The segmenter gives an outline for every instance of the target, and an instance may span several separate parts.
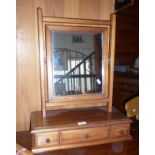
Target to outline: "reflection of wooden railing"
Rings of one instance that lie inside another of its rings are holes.
[[[55,48],[54,51],[58,51],[70,53],[72,52],[76,53],[76,56],[78,54],[83,57],[87,56],[86,55],[80,51],[66,48]]]
[[[94,56],[94,52],[91,53],[91,54],[87,56],[78,64],[67,73],[61,78],[56,82],[60,82],[61,81],[68,76],[73,73],[74,76],[74,72],[78,67],[80,70],[80,67],[83,63],[84,65],[84,69],[85,67],[84,72],[86,72],[86,61],[92,57],[93,54]]]
[[[68,62],[69,70],[68,72],[62,75],[54,75],[54,78],[58,80],[55,83],[55,89],[58,90],[54,92],[57,93],[54,95],[61,95],[78,94],[92,92],[96,92],[96,77],[95,70],[93,70],[93,68],[95,64],[95,52],[93,52],[88,55],[86,55],[78,51],[67,49],[60,49],[63,52],[67,52],[67,58]],[[71,60],[77,60],[80,58],[81,61],[74,66],[72,66]],[[74,57],[69,58],[68,55],[71,55],[70,52],[75,52]],[[89,69],[85,66],[88,65],[89,67]],[[65,87],[64,89],[61,87]],[[58,50],[60,50],[59,49],[55,49]]]

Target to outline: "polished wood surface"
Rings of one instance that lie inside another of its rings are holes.
[[[139,155],[139,142],[138,133],[134,132],[132,134],[134,138],[130,140],[123,142],[116,143],[112,143],[101,145],[86,147],[80,148],[82,147],[72,149],[68,149],[62,150],[53,151],[45,153],[41,153],[38,155],[104,155],[102,154],[115,155],[117,154],[122,155]],[[24,132],[17,132],[16,135],[16,142],[21,145],[28,149],[29,150],[31,150],[31,136],[30,132],[26,131],[22,131]]]
[[[16,106],[17,116],[16,121],[17,123],[16,127],[17,131],[28,130],[30,125],[30,113],[33,111],[41,110],[41,102],[40,85],[39,72],[40,74],[39,67],[38,36],[37,23],[37,15],[36,13],[37,7],[42,7],[45,14],[45,16],[61,17],[74,18],[88,19],[103,20],[110,20],[110,15],[114,10],[114,0],[73,0],[33,0],[35,1],[29,0],[17,0],[16,4],[17,6],[17,108]]]
[[[43,118],[40,111],[32,113],[31,118],[31,131],[33,142],[32,152],[35,153],[47,152],[47,151],[64,149],[81,147],[102,144],[127,140],[132,139],[129,133],[130,129],[130,123],[133,122],[115,108],[112,109],[113,112],[108,112],[108,107],[95,107],[93,108],[88,108],[72,109],[47,111],[47,117]],[[79,125],[82,121],[83,125]]]
[[[83,120],[87,122],[87,123],[84,127],[96,126],[95,125],[95,124],[99,124],[103,122],[106,123],[112,123],[116,121],[118,122],[120,121],[121,122],[125,121],[130,122],[128,118],[123,114],[116,109],[114,107],[112,113],[109,113],[107,107],[97,107],[93,108],[72,109],[64,110],[60,110],[48,111],[47,114],[47,118],[45,119],[43,118],[41,113],[40,111],[32,112],[31,119],[31,132],[34,133],[41,130],[44,131],[49,131],[66,128],[67,129],[71,127],[73,128],[76,127],[76,128],[81,127],[77,125],[78,122]]]

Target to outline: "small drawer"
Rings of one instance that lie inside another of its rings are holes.
[[[62,131],[61,134],[61,143],[64,144],[77,143],[89,141],[99,140],[107,138],[109,138],[109,134],[110,130],[109,127],[97,127],[95,128],[80,129],[74,130]]]
[[[35,136],[35,145],[36,147],[51,146],[59,144],[59,132],[47,132],[43,133],[36,133]]]
[[[130,135],[129,134],[130,128],[130,124],[122,124],[120,125],[115,125],[111,126],[111,137],[113,138],[118,137],[122,137]]]

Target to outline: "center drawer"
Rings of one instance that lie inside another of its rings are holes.
[[[61,144],[79,143],[82,142],[91,141],[98,140],[102,139],[109,138],[109,132],[110,130],[108,126],[103,126],[105,127],[98,127],[83,129],[79,129],[64,131],[61,132]]]

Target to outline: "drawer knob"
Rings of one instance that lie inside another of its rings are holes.
[[[84,137],[84,138],[88,139],[90,137],[89,134],[85,134]]]
[[[48,138],[46,138],[46,143],[50,143],[50,139]]]

